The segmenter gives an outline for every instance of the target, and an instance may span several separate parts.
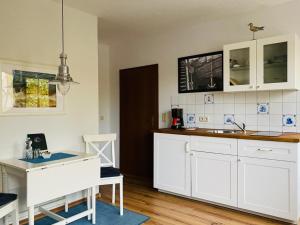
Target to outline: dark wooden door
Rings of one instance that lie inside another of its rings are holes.
[[[120,70],[120,166],[121,172],[129,177],[135,177],[148,182],[153,180],[153,135],[151,130],[158,128],[158,64],[152,65]]]

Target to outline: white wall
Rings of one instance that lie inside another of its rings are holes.
[[[23,150],[23,144],[27,133],[43,132],[46,134],[49,150],[61,150],[66,149],[79,150],[83,150],[83,146],[81,136],[87,133],[98,133],[98,51],[97,28],[97,17],[66,7],[65,18],[66,53],[68,53],[68,62],[71,70],[71,74],[76,81],[80,82],[80,85],[71,87],[70,93],[66,96],[66,103],[67,111],[65,115],[34,116],[22,116],[0,117],[0,158],[21,157]],[[60,63],[58,57],[60,52],[61,42],[61,32],[60,23],[61,5],[51,0],[1,0],[0,15],[0,26],[1,30],[0,43],[0,58],[3,59],[24,61],[28,63],[52,65],[56,66]]]
[[[109,45],[102,43],[100,44],[99,45],[99,114],[100,118],[99,127],[99,131],[100,133],[104,133],[113,132],[111,129],[111,122],[110,118],[111,114],[111,96],[110,91],[111,93],[110,76],[110,66],[109,49]]]
[[[159,34],[155,33],[153,35],[143,38],[127,40],[124,42],[120,41],[111,44],[110,48],[111,68],[111,89],[115,91],[111,93],[112,104],[112,109],[111,124],[112,128],[119,132],[119,88],[118,73],[120,69],[157,63],[159,64],[159,106],[160,118],[162,113],[170,110],[171,96],[177,95],[177,58],[179,57],[221,50],[224,44],[250,40],[252,36],[248,29],[247,25],[250,21],[256,24],[265,26],[265,31],[258,34],[257,38],[290,33],[296,33],[300,34],[300,28],[299,23],[300,19],[300,15],[298,11],[300,7],[300,1],[293,1],[293,2],[260,11],[254,12],[247,14],[205,23],[195,21],[187,22],[186,25],[173,30],[165,30],[165,32]],[[162,121],[159,126],[163,126]]]

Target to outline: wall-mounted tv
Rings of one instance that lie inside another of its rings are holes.
[[[178,58],[178,93],[202,92],[223,91],[223,51],[217,51],[219,52],[214,52],[196,55]]]

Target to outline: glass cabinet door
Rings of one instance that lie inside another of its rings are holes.
[[[263,83],[276,83],[287,82],[287,75],[288,71],[287,64],[288,55],[287,46],[288,46],[287,42],[280,42],[282,43],[268,44],[263,46],[264,63],[263,70]]]
[[[256,41],[249,41],[245,42],[227,45],[224,46],[224,91],[240,91],[245,90],[254,89],[256,76],[255,77],[256,67]]]
[[[292,89],[295,88],[295,47],[296,35],[285,35],[257,40],[257,89],[261,90]]]
[[[241,85],[249,85],[250,83],[250,69],[249,65],[250,49],[249,47],[245,48],[230,50],[230,78],[229,83],[230,81],[230,86]]]

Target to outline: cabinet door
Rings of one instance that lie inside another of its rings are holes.
[[[161,134],[155,133],[154,138],[154,187],[159,189],[184,195],[189,196],[191,195],[190,166],[190,159],[189,146],[190,138],[189,136],[181,135]]]
[[[245,42],[227,45],[224,46],[224,91],[242,91],[255,90],[256,84],[256,41],[249,41]]]
[[[209,153],[197,152],[193,152],[191,157],[192,165],[192,197],[220,203],[232,206],[237,206],[237,156],[226,155]]]
[[[295,51],[296,45],[295,43],[296,39],[295,35],[284,35],[286,36],[281,36],[257,40],[257,89],[260,90],[291,89],[295,89],[295,79],[297,74],[295,74]]]
[[[238,165],[238,207],[244,209],[251,210],[260,213],[283,218],[291,220],[295,220],[297,216],[296,209],[296,189],[297,185],[296,180],[296,164],[292,162],[277,161],[273,160],[258,159],[254,158],[240,157]]]

